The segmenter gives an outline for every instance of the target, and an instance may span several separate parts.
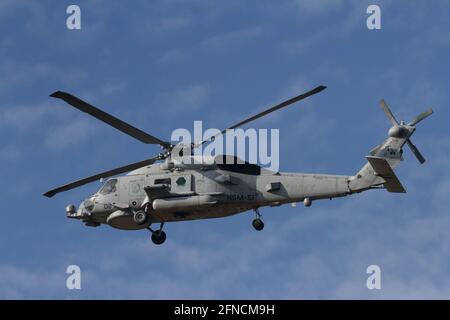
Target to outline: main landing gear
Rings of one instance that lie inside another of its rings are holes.
[[[160,225],[160,226],[159,230],[153,230],[150,226],[146,228],[152,233],[151,238],[152,242],[157,245],[160,245],[164,243],[166,239],[166,234],[162,229],[164,225],[164,223],[163,221]]]
[[[264,229],[264,223],[261,219],[261,213],[260,215],[259,211],[257,207],[255,210],[254,208],[255,214],[255,218],[252,222],[252,226],[253,226],[255,230],[260,231]]]

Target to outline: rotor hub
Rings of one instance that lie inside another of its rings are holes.
[[[409,136],[410,132],[410,130],[406,127],[403,125],[395,125],[389,129],[388,134],[390,137],[397,138],[406,138]]]

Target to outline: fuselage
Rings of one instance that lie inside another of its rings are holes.
[[[216,218],[223,217],[266,206],[274,206],[301,201],[344,196],[352,192],[348,188],[349,176],[294,173],[276,173],[262,169],[256,165],[246,163],[237,165],[211,165],[194,169],[184,168],[174,168],[168,169],[160,164],[156,164],[136,170],[125,176],[109,179],[99,191],[82,203],[77,212],[68,217],[81,219],[92,225],[105,223],[120,229],[139,229],[147,227],[135,224],[132,218],[132,212],[141,208],[147,203],[151,203],[150,223]]]

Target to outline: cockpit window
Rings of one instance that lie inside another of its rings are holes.
[[[117,191],[116,190],[117,179],[109,179],[100,190],[99,193],[104,195],[109,194]]]

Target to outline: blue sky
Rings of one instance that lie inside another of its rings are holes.
[[[450,217],[449,98],[450,4],[446,1],[185,1],[76,1],[82,12],[82,30],[69,32],[65,26],[67,1],[5,1],[0,1],[0,161],[1,165],[0,298],[147,298],[268,298],[307,299],[355,298],[359,299],[398,298],[450,298]],[[421,124],[412,139],[428,160],[422,167],[407,149],[397,173],[409,193],[401,196],[378,190],[331,201],[316,202],[309,208],[278,207],[261,209],[267,227],[259,234],[251,228],[251,212],[225,219],[167,224],[168,241],[162,246],[153,246],[146,231],[126,232],[107,227],[91,228],[65,218],[64,205],[78,202],[101,186],[97,182],[47,200],[41,194],[50,188],[93,173],[150,157],[160,150],[155,146],[146,146],[48,97],[56,89],[70,92],[165,140],[175,128],[192,128],[194,120],[204,120],[204,126],[221,128],[263,108],[321,84],[329,88],[305,102],[254,123],[254,127],[280,128],[280,171],[354,174],[364,163],[367,152],[386,137],[389,124],[377,103],[383,96],[399,119],[409,120],[431,105],[436,113]],[[68,291],[65,286],[67,265],[78,264],[82,271],[82,290]],[[366,28],[367,5],[379,4],[382,11],[382,30],[371,31]],[[373,263],[382,267],[382,290],[366,289],[366,268]]]

